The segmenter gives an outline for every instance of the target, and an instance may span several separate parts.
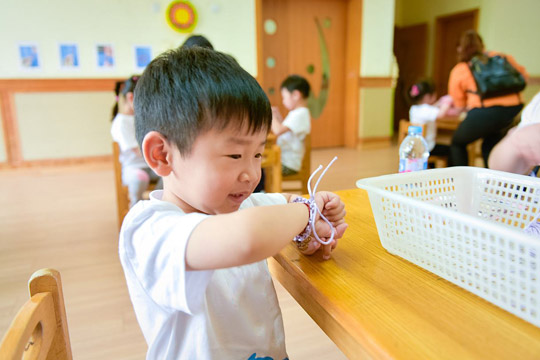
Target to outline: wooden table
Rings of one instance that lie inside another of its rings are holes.
[[[438,118],[436,122],[437,126],[437,130],[449,130],[454,131],[458,128],[461,123],[463,119],[459,116],[448,116],[446,117]]]
[[[415,265],[389,253],[381,246],[366,191],[359,189],[337,192],[346,204],[348,229],[330,261],[323,261],[320,253],[310,257],[301,255],[292,243],[268,262],[272,273],[345,354],[352,359],[382,358],[387,359],[540,359],[540,329],[451,283]]]
[[[444,117],[442,118],[438,118],[436,122],[437,130],[436,142],[439,144],[450,145],[451,143],[452,137],[455,132],[463,120],[459,117]]]

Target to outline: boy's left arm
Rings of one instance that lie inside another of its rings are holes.
[[[305,249],[299,250],[306,255],[311,255],[313,254],[322,247],[323,251],[323,259],[329,259],[332,251],[336,248],[338,241],[343,235],[348,226],[344,218],[346,214],[345,207],[339,196],[331,192],[323,191],[315,193],[315,199],[318,206],[322,213],[328,220],[336,230],[333,241],[329,244],[323,245],[312,236],[310,241]],[[331,230],[323,219],[318,218],[315,224],[316,230],[319,237],[324,241],[326,241],[330,238]],[[294,195],[284,194],[290,203],[295,198],[299,195]]]

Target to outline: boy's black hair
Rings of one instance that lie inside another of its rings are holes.
[[[137,83],[140,76],[138,75],[134,75],[124,81],[116,81],[114,91],[115,93],[116,101],[112,111],[112,119],[113,121],[118,112],[118,103],[119,99],[118,98],[120,95],[125,96],[130,92],[134,92]]]
[[[297,75],[290,75],[281,84],[280,88],[284,88],[288,90],[291,94],[294,90],[298,90],[302,95],[304,99],[308,98],[310,91],[310,86],[307,80],[301,76]]]
[[[417,82],[409,87],[407,94],[409,101],[413,104],[418,104],[426,94],[433,94],[435,91],[434,85],[430,81],[426,80],[422,80]]]
[[[246,127],[252,134],[262,130],[269,131],[272,118],[270,103],[264,92],[255,79],[241,67],[231,56],[215,51],[199,47],[175,49],[162,53],[148,65],[137,84],[134,103],[136,134],[137,140],[140,146],[146,134],[151,131],[159,132],[175,145],[183,156],[189,154],[197,136],[211,129],[220,131],[232,125],[239,130]]]
[[[212,45],[208,39],[201,35],[191,35],[191,36],[187,38],[183,44],[180,46],[183,48],[187,48],[197,46],[207,48],[211,50],[215,50],[214,49]]]

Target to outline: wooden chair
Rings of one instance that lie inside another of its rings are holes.
[[[33,359],[62,360],[73,359],[72,354],[68,329],[61,280],[59,272],[52,269],[42,269],[35,272],[31,277],[28,284],[29,288],[30,298],[20,309],[4,336],[0,345],[0,359]]]
[[[468,165],[471,166],[485,167],[484,161],[483,159],[481,147],[483,139],[479,139],[467,145],[468,159]]]
[[[123,220],[125,216],[128,212],[130,207],[130,203],[128,189],[122,182],[122,167],[119,158],[120,151],[119,146],[117,142],[113,142],[113,158],[115,181],[117,204],[117,208],[118,224],[119,228],[121,227]]]
[[[119,228],[121,227],[123,220],[125,216],[128,212],[130,208],[130,201],[129,196],[128,187],[123,184],[122,179],[122,168],[121,164],[119,160],[120,150],[119,146],[117,142],[113,142],[113,159],[115,179],[115,183],[117,199],[117,208],[118,224]],[[155,189],[156,183],[151,181],[147,190],[143,194],[143,199],[149,199],[149,193]]]
[[[263,152],[263,156],[261,168],[265,169],[265,179],[264,184],[265,192],[270,193],[280,193],[282,190],[281,158],[281,151],[279,146],[275,142],[275,138],[272,142],[270,138],[267,143]]]
[[[407,135],[408,131],[408,127],[415,124],[411,124],[408,120],[403,119],[399,121],[398,144],[399,145]],[[429,162],[433,162],[436,168],[442,168],[447,167],[448,163],[447,157],[441,156],[436,156],[430,155]],[[426,133],[427,124],[416,124],[418,126],[422,127],[422,134],[425,135]]]
[[[284,189],[292,191],[298,191],[302,193],[307,193],[308,180],[311,174],[311,135],[307,134],[304,140],[305,151],[300,171],[295,174],[282,177],[283,182],[296,181],[300,181],[300,187],[296,186],[286,186],[282,185]]]

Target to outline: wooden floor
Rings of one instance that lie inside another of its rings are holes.
[[[0,337],[4,333],[17,310],[28,298],[26,283],[33,271],[46,266],[59,270],[62,276],[69,330],[75,359],[144,359],[146,346],[133,313],[118,255],[115,191],[112,164],[95,164],[80,166],[0,171]],[[321,164],[325,165],[337,154],[339,158],[319,186],[319,190],[337,190],[355,187],[355,181],[360,178],[381,175],[397,171],[398,160],[397,147],[393,146],[388,148],[367,150],[333,149],[313,150],[312,169]],[[276,283],[285,325],[288,352],[291,359],[345,359],[345,357],[283,288]]]

